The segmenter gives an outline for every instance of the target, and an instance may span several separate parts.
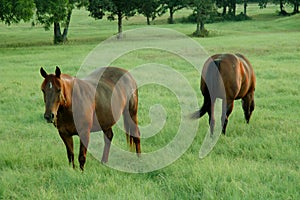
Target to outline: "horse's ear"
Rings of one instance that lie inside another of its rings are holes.
[[[42,76],[42,77],[46,78],[48,75],[46,71],[41,67],[40,69],[40,73]]]
[[[56,67],[55,74],[57,78],[60,78],[61,72],[60,68],[57,66]]]

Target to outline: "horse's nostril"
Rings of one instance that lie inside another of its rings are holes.
[[[44,118],[49,122],[52,122],[54,118],[54,114],[52,113],[50,114],[44,114]]]

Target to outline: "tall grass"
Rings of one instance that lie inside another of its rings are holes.
[[[272,8],[260,10],[255,6],[250,6],[249,10],[252,20],[241,22],[229,22],[208,24],[207,28],[215,35],[207,38],[193,38],[210,54],[222,52],[240,52],[246,55],[252,63],[257,74],[256,109],[248,126],[244,121],[240,102],[236,102],[233,113],[230,117],[226,136],[221,136],[213,151],[201,161],[197,156],[208,127],[207,116],[200,120],[197,136],[188,150],[177,160],[165,168],[148,173],[136,174],[124,173],[102,165],[92,155],[88,153],[85,173],[81,173],[78,168],[74,170],[68,165],[65,148],[55,128],[43,120],[44,105],[39,87],[42,81],[39,70],[42,65],[51,73],[58,64],[64,73],[75,75],[87,54],[100,42],[116,33],[116,24],[105,20],[97,21],[87,17],[88,13],[82,10],[74,12],[71,23],[69,41],[66,45],[52,46],[52,32],[45,32],[42,27],[32,27],[25,23],[8,27],[1,25],[0,39],[0,111],[0,199],[300,199],[300,161],[299,96],[300,54],[299,25],[300,16],[278,17]],[[140,102],[139,117],[141,126],[149,123],[149,108],[155,103],[162,103],[168,115],[166,126],[155,136],[142,140],[142,150],[149,152],[161,147],[173,137],[178,119],[178,103],[172,92],[156,85],[140,88]],[[185,62],[176,60],[170,55],[159,55],[153,51],[141,51],[122,57],[115,61],[116,65],[129,69],[154,58],[159,62],[181,70],[196,91],[201,105],[202,99],[199,90],[199,73],[185,66]],[[179,24],[169,25],[165,24],[167,17],[163,16],[156,21],[154,26],[171,28],[189,35],[195,30],[195,24]],[[145,21],[142,16],[137,16],[125,22],[125,29],[144,27]],[[113,143],[126,149],[125,137],[121,130],[115,127],[115,136]],[[75,156],[78,155],[79,140],[75,137]],[[176,16],[181,18],[181,12]]]

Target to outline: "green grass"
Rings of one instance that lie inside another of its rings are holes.
[[[249,14],[253,20],[238,22],[228,22],[208,24],[207,28],[213,35],[207,38],[192,38],[197,42],[210,54],[222,52],[240,52],[246,55],[252,63],[257,74],[256,109],[249,125],[244,122],[241,103],[236,101],[234,111],[230,117],[226,136],[221,136],[213,151],[201,161],[198,157],[200,147],[208,128],[207,117],[200,119],[197,135],[189,149],[177,160],[165,168],[148,173],[134,174],[121,172],[102,165],[93,155],[88,154],[85,172],[81,173],[78,168],[74,170],[68,166],[65,148],[55,128],[44,121],[43,116],[44,107],[39,87],[42,81],[39,70],[42,65],[51,73],[58,64],[64,73],[75,75],[84,59],[100,42],[116,33],[116,22],[96,21],[87,17],[88,13],[84,11],[75,11],[71,23],[69,41],[66,45],[52,46],[52,32],[45,32],[41,26],[33,27],[26,23],[10,26],[0,25],[0,111],[0,199],[300,199],[300,127],[299,113],[300,39],[299,15],[287,17],[277,17],[275,5],[261,11],[254,5],[249,5]],[[139,93],[140,102],[139,117],[140,124],[144,126],[150,123],[149,109],[155,104],[162,104],[167,114],[167,121],[162,131],[152,137],[142,140],[142,151],[151,152],[164,146],[175,136],[180,118],[179,103],[172,92],[161,86],[150,85],[141,87]],[[197,93],[199,106],[203,100],[198,89],[199,85],[199,73],[174,55],[161,53],[153,50],[131,52],[117,59],[113,64],[128,69],[152,61],[170,66],[183,74]],[[196,29],[194,24],[181,24],[165,25],[167,15],[155,20],[153,27],[163,27],[170,28],[189,35]],[[124,30],[145,27],[145,19],[141,15],[124,22]],[[125,136],[119,129],[115,128],[114,144],[126,149]],[[190,12],[185,10],[175,15],[178,19]],[[78,156],[78,138],[75,138],[75,156]]]

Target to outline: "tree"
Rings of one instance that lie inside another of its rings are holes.
[[[175,12],[184,8],[187,7],[187,4],[189,0],[160,0],[162,7],[162,13],[165,13],[168,9],[169,11],[169,17],[168,22],[171,24],[175,23],[174,22],[174,14]]]
[[[287,16],[285,15],[289,15],[291,14],[286,12],[284,7],[286,4],[290,4],[294,6],[294,9],[292,14],[300,13],[299,12],[299,6],[300,0],[271,0],[272,3],[279,4],[280,9],[279,14],[280,15]],[[259,0],[259,4],[260,8],[265,8],[267,4],[270,1],[268,0]]]
[[[53,23],[54,29],[54,43],[57,44],[62,43],[67,41],[67,38],[69,26],[73,9],[75,8],[76,4],[80,2],[79,0],[35,0],[36,8],[36,14],[38,22],[44,25],[44,28],[48,31]],[[61,30],[61,25],[62,23],[64,27],[63,32]]]
[[[34,13],[35,6],[34,1],[35,0],[0,0],[0,20],[9,25],[12,23],[17,23],[21,21],[21,20],[28,21],[31,19]]]
[[[188,4],[190,8],[192,8],[197,17],[196,18],[197,23],[196,30],[194,33],[195,36],[199,37],[203,37],[207,35],[208,33],[204,26],[205,22],[205,21],[214,10],[214,4],[213,0],[189,0]]]
[[[102,19],[105,13],[105,12],[109,12],[108,19],[111,20],[115,20],[116,16],[117,17],[118,23],[118,36],[116,37],[121,38],[122,36],[122,21],[124,17],[127,17],[134,16],[136,12],[136,10],[138,6],[138,0],[129,0],[131,1],[125,0],[89,0],[87,7],[90,12],[90,14],[93,18],[98,19]]]
[[[229,5],[229,0],[216,0],[216,6],[219,8],[223,8],[222,15],[225,16],[227,12],[227,8]]]
[[[161,11],[160,5],[160,1],[158,0],[149,0],[143,1],[144,0],[140,1],[138,8],[138,11],[139,13],[144,15],[147,19],[147,24],[150,25],[150,19],[154,20],[158,14],[159,16],[160,14],[160,9]]]
[[[236,5],[237,3],[241,3],[244,2],[244,13],[245,15],[247,4],[247,0],[216,0],[216,4],[218,8],[223,8],[222,16],[223,14],[223,16],[227,15],[231,18],[234,18],[236,15]],[[227,9],[228,7],[228,11]]]
[[[294,6],[293,13],[291,14],[295,14],[299,13],[299,8],[300,0],[289,0],[290,4],[292,4]]]
[[[248,0],[243,0],[244,4],[244,15],[247,16],[247,12]]]

